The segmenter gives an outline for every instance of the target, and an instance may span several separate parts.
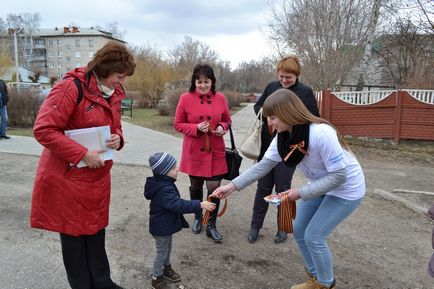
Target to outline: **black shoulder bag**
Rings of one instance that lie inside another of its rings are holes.
[[[239,169],[241,165],[242,159],[242,158],[239,154],[235,146],[235,144],[233,134],[231,127],[229,127],[231,146],[230,148],[226,147],[225,149],[226,153],[226,159],[228,170],[228,172],[222,177],[227,180],[231,180],[239,176]]]

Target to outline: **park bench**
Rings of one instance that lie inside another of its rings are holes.
[[[124,115],[124,111],[129,111],[130,118],[131,116],[132,118],[133,103],[133,99],[131,98],[126,98],[122,100],[121,105],[121,114]]]

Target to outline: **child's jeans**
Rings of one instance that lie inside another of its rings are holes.
[[[332,257],[327,240],[332,231],[348,216],[359,206],[361,199],[355,200],[348,200],[333,196],[324,195],[307,201],[300,200],[297,204],[297,212],[294,224],[294,230],[293,234],[306,265],[308,271],[315,276],[318,282],[323,285],[329,286],[333,281],[333,262]]]
[[[156,256],[154,261],[153,272],[153,276],[155,277],[159,277],[163,275],[163,267],[169,265],[170,265],[170,257],[172,246],[172,235],[168,235],[166,236],[153,236],[155,240],[156,244]]]

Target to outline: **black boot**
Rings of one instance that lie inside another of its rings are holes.
[[[216,227],[216,223],[218,211],[219,209],[220,199],[212,198],[212,203],[213,201],[216,205],[216,209],[211,212],[206,230],[206,235],[214,240],[214,242],[219,243],[222,241],[222,237],[218,231]]]
[[[194,234],[198,234],[201,232],[202,226],[202,211],[201,213],[197,213],[196,212],[194,221],[192,225],[192,231]],[[201,202],[202,202],[203,196],[203,191],[202,187],[200,190],[195,190],[193,191],[190,186],[190,196],[191,200],[198,200]]]

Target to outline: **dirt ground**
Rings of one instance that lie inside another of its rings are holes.
[[[398,150],[379,143],[372,145],[359,144],[354,148],[365,172],[367,183],[367,195],[359,209],[338,227],[329,240],[334,258],[335,275],[338,289],[371,288],[434,288],[434,281],[426,272],[427,263],[432,252],[430,236],[433,226],[424,215],[413,212],[402,205],[374,196],[373,189],[379,188],[390,192],[395,189],[434,191],[434,175],[433,143],[416,150],[414,145]],[[274,244],[276,209],[270,206],[264,226],[256,243],[250,245],[246,238],[249,228],[255,185],[251,185],[243,191],[235,193],[228,199],[228,209],[225,215],[218,220],[218,228],[224,239],[223,244],[215,244],[203,233],[194,236],[188,228],[175,234],[172,260],[173,268],[182,275],[182,281],[170,288],[187,288],[191,289],[286,288],[305,280],[302,260],[292,236],[283,244]],[[33,180],[38,157],[0,153],[0,203],[1,213],[0,248],[2,255],[0,262],[0,288],[68,288],[61,258],[60,245],[57,234],[28,228],[28,220]],[[111,265],[113,279],[125,288],[150,288],[150,275],[154,254],[154,242],[148,231],[148,203],[143,197],[143,184],[145,176],[150,175],[149,168],[115,165],[112,171],[113,186],[109,226],[107,230],[107,249]],[[177,183],[183,197],[188,198],[187,176],[181,174]],[[416,198],[420,205],[427,207],[434,202],[434,197]],[[298,175],[294,182],[296,186],[304,181]],[[191,223],[193,216],[187,214],[187,220]]]

